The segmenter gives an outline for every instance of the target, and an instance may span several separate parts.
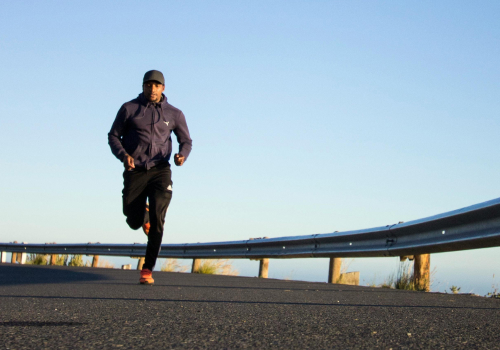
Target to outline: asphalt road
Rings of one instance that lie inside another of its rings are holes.
[[[262,349],[268,348],[293,349],[500,349],[500,300],[475,296],[414,292],[307,282],[180,273],[154,272],[155,286],[138,285],[138,271],[67,267],[52,267],[0,264],[0,347],[6,349],[78,348],[163,349],[239,349],[243,348]]]

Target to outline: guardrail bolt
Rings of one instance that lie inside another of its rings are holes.
[[[92,261],[92,267],[98,267],[99,257],[98,255],[94,255]]]
[[[0,252],[0,263],[6,263],[6,256],[7,252]]]
[[[430,254],[420,254],[414,256],[414,281],[416,289],[423,291],[430,292]]]
[[[269,259],[268,258],[264,258],[259,260],[259,278],[268,278]]]
[[[199,270],[201,265],[201,259],[195,259],[197,258],[193,259],[192,268],[191,273],[198,273]]]
[[[145,262],[145,257],[140,257],[142,258],[139,258],[137,266],[137,270],[142,270],[143,266]]]
[[[329,272],[328,279],[327,283],[337,283],[340,279],[340,275],[342,260],[342,258],[332,258],[334,257],[330,258],[329,267]]]

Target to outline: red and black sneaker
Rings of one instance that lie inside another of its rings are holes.
[[[152,271],[148,269],[142,269],[140,273],[140,284],[154,284],[154,280],[152,277]]]

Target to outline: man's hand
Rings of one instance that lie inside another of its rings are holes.
[[[134,160],[131,156],[127,154],[124,158],[123,161],[125,169],[128,171],[134,168],[135,168]]]
[[[178,166],[182,166],[185,160],[185,157],[178,154],[175,154],[174,159],[175,164]]]

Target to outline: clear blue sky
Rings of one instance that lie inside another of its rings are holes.
[[[426,217],[499,197],[500,62],[500,2],[424,1],[410,3],[398,1],[142,1],[14,1],[0,4],[0,136],[4,168],[0,175],[0,241],[54,242],[146,242],[142,233],[128,229],[121,212],[122,164],[110,154],[106,136],[121,104],[137,96],[145,70],[158,69],[165,74],[168,101],[185,112],[193,140],[193,152],[183,168],[173,168],[174,198],[168,214],[164,242],[201,242],[322,233],[379,226]],[[440,291],[453,284],[485,295],[500,279],[499,248],[431,256]],[[271,261],[270,277],[326,280],[326,259],[310,260]],[[355,259],[349,270],[359,270],[366,283],[392,273],[397,267],[396,259]],[[256,275],[256,263],[237,262],[242,274]]]

